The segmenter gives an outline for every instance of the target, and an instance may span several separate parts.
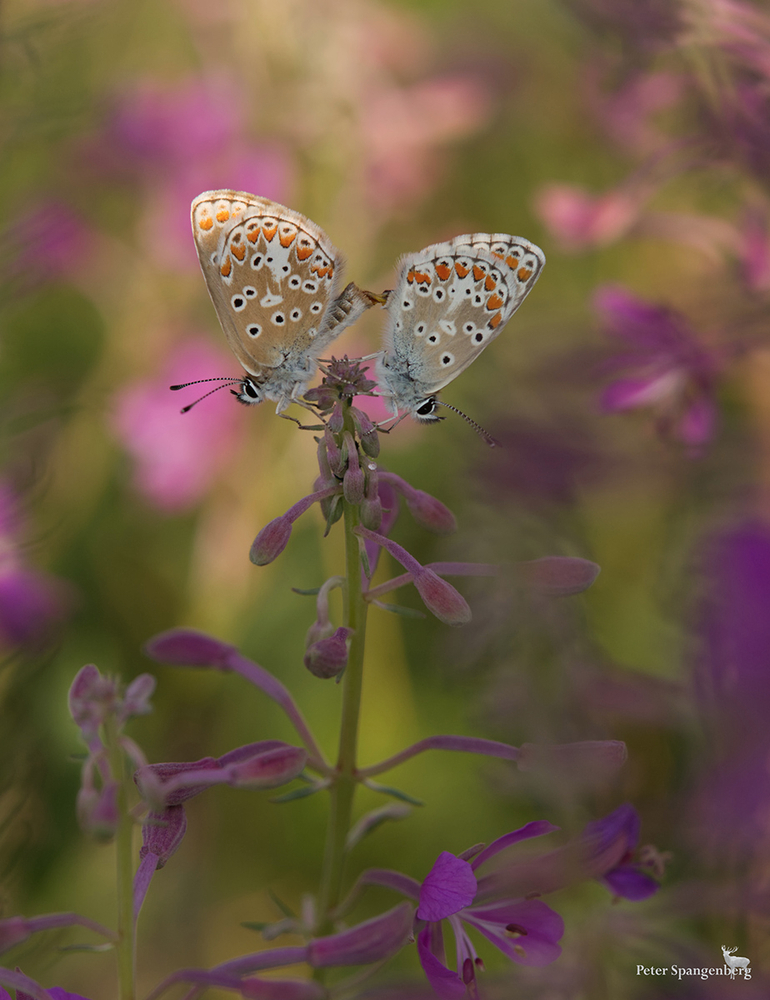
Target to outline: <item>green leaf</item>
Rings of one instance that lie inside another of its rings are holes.
[[[60,947],[58,950],[64,952],[83,952],[100,953],[114,950],[115,946],[111,941],[99,944],[74,944]]]
[[[269,801],[274,804],[282,804],[311,796],[320,790],[324,786],[317,784],[296,788],[287,793],[270,799]]]
[[[296,587],[292,587],[291,590],[295,593],[301,596],[317,596],[319,593],[321,588],[318,587],[307,589],[303,589]]]
[[[364,539],[359,536],[358,540],[360,560],[367,580],[370,580],[373,574],[371,569]]]
[[[296,914],[292,911],[290,907],[279,898],[272,889],[268,889],[268,894],[270,898],[277,907],[284,915],[286,917],[296,919]],[[269,924],[264,926],[270,926]]]
[[[366,779],[363,784],[371,790],[379,793],[388,795],[399,800],[415,806],[424,806],[424,802],[413,797],[404,792],[390,786],[384,786]]]

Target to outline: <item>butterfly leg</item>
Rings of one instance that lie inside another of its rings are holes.
[[[280,413],[279,416],[292,422],[296,423],[299,429],[314,431],[323,431],[326,425],[323,421],[319,424],[313,425],[304,425],[301,421],[294,417],[284,413]]]

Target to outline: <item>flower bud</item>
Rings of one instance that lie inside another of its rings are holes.
[[[95,665],[89,664],[80,669],[69,690],[69,708],[73,719],[86,740],[96,735],[100,726],[114,709],[118,696],[118,689],[115,681],[107,677],[103,677]]]
[[[145,655],[158,662],[181,666],[209,667],[226,671],[230,669],[227,664],[228,658],[237,651],[235,647],[216,638],[192,629],[176,628],[159,634],[148,641],[144,648]]]
[[[328,426],[333,434],[338,434],[342,432],[344,424],[344,418],[342,404],[337,401],[328,420]]]
[[[317,458],[319,469],[319,476],[314,487],[315,491],[319,489],[333,481],[333,476],[329,462],[326,440],[321,439],[318,443],[317,450]]]
[[[364,498],[366,484],[364,471],[360,467],[359,457],[355,442],[350,434],[346,433],[344,438],[348,454],[348,466],[343,478],[343,494],[347,502],[352,505],[358,506]]]
[[[280,555],[286,546],[290,537],[292,529],[292,524],[285,514],[269,523],[259,532],[251,546],[249,556],[252,563],[260,566],[269,564]]]
[[[436,574],[432,569],[422,568],[421,572],[413,574],[413,581],[416,588],[427,608],[440,620],[446,624],[453,626],[460,626],[469,622],[472,616],[471,609],[460,593],[450,584]]]
[[[313,643],[308,649],[304,658],[304,664],[311,673],[320,678],[327,679],[339,675],[347,666],[348,652],[347,640],[354,630],[344,627],[340,627],[329,637]]]
[[[375,458],[379,455],[380,449],[380,445],[379,438],[376,427],[366,413],[353,406],[350,410],[352,419],[360,440],[363,452],[370,457]]]
[[[281,745],[254,755],[249,759],[233,764],[225,769],[229,784],[235,787],[253,789],[274,788],[287,783],[299,775],[306,765],[308,755],[305,749],[288,745]]]
[[[142,828],[143,842],[140,852],[140,859],[144,859],[149,853],[157,857],[157,868],[163,867],[179,846],[184,836],[187,826],[186,814],[183,805],[172,805],[158,812],[150,812]]]
[[[92,787],[85,786],[81,788],[77,795],[76,806],[79,825],[83,831],[103,843],[108,843],[113,839],[120,821],[120,815],[117,801],[119,786],[117,782],[111,781],[98,791]]]
[[[456,521],[451,511],[438,499],[423,491],[416,489],[400,477],[392,473],[381,473],[382,480],[400,493],[405,499],[410,512],[418,524],[430,531],[441,534],[450,533],[456,530]]]
[[[372,500],[365,498],[359,508],[360,523],[369,530],[378,531],[381,527],[383,516],[382,505],[378,497]]]
[[[342,463],[342,455],[338,444],[334,436],[327,426],[324,433],[324,438],[323,445],[325,445],[326,455],[332,475],[341,475],[344,470]]]
[[[455,518],[451,511],[438,499],[421,490],[416,490],[404,496],[410,512],[419,525],[435,533],[446,534],[454,532],[457,527]]]
[[[327,522],[327,530],[342,517],[344,510],[342,494],[335,494],[321,501],[321,511]]]

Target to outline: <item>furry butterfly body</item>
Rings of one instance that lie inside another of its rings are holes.
[[[482,350],[497,337],[536,282],[546,260],[542,251],[528,240],[505,234],[465,234],[401,258],[398,280],[387,301],[388,320],[384,336],[384,350],[375,366],[382,393],[390,401],[395,417],[401,409],[420,421],[438,421],[436,393],[467,368]]]
[[[340,291],[344,259],[321,228],[304,216],[271,200],[243,192],[219,190],[201,193],[192,203],[191,218],[195,245],[208,289],[229,346],[246,373],[234,393],[242,403],[254,404],[266,399],[276,401],[278,413],[303,394],[316,371],[318,358],[327,345],[376,301],[351,283]]]

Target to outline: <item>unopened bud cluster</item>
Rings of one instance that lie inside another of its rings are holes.
[[[319,387],[310,390],[305,398],[313,404],[325,418],[324,434],[318,441],[319,478],[315,489],[322,489],[341,484],[340,492],[322,501],[322,510],[329,526],[336,522],[343,514],[343,501],[359,508],[359,518],[362,524],[372,530],[378,530],[382,521],[382,507],[379,497],[378,469],[374,460],[379,455],[380,445],[376,427],[367,414],[352,404],[353,396],[371,394],[376,384],[365,377],[366,369],[359,363],[344,359],[331,361]]]

